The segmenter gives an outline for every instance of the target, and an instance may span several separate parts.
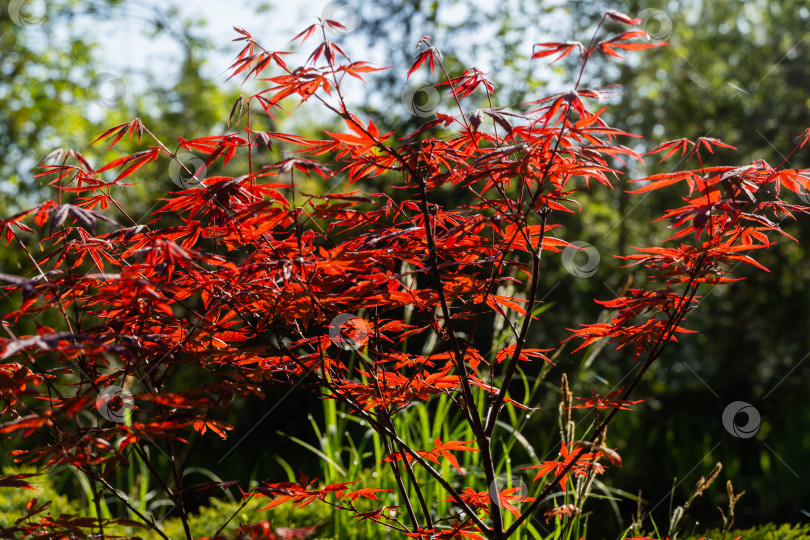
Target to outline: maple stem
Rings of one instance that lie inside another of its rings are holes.
[[[409,516],[411,520],[414,532],[420,528],[418,520],[407,492],[402,475],[397,462],[392,461],[390,465],[393,472],[401,495]],[[387,437],[383,434],[384,443],[386,448],[386,452],[390,454],[394,454]],[[399,450],[403,457],[403,461],[407,462],[404,450]]]
[[[148,455],[144,452],[139,443],[132,445],[137,453],[148,469],[161,485],[166,494],[179,510],[186,534],[188,539],[191,540],[190,531],[188,527],[188,518],[182,498],[178,492],[171,489],[154,467],[154,465]],[[179,492],[181,487],[177,481],[177,476],[173,450],[169,444],[170,456],[170,461],[173,467],[176,487]]]
[[[401,439],[396,432],[383,423],[376,419],[358,403],[349,396],[343,395],[336,386],[327,381],[326,385],[336,398],[353,408],[356,414],[364,418],[377,433],[387,435],[403,451],[409,455],[432,476],[445,490],[459,506],[464,513],[483,531],[489,531],[489,529],[477,515],[475,511],[463,500],[457,490],[437,471],[413,449],[408,446],[406,442]],[[285,348],[286,353],[292,353]]]
[[[169,157],[173,160],[177,162],[186,172],[194,177],[195,173],[190,170],[183,161],[178,158],[175,152],[170,151],[163,142],[158,139],[149,129],[142,125],[144,131],[154,139],[157,143],[164,151],[168,153]]]
[[[488,435],[484,436],[487,443],[483,446],[479,444],[479,449],[484,462],[484,468],[490,499],[490,507],[489,512],[493,522],[493,526],[490,538],[494,540],[500,540],[506,538],[504,535],[504,528],[503,517],[501,513],[501,508],[500,489],[497,485],[496,480],[494,463],[492,457],[491,446],[491,437]],[[497,495],[492,498],[492,489],[495,489]]]
[[[100,483],[125,505],[128,509],[142,521],[149,529],[154,531],[165,540],[171,540],[154,521],[154,519],[149,519],[145,516],[136,508],[131,504],[127,498],[123,496],[106,480],[92,471],[84,467],[78,467],[78,469]]]
[[[100,495],[101,495],[101,490],[96,490],[96,480],[91,476],[89,480],[90,482],[91,488],[93,495],[93,501],[97,516],[96,516],[98,523],[99,531],[99,535],[101,538],[105,538],[104,529],[104,521],[102,515]]]
[[[483,427],[475,405],[464,359],[464,353],[459,346],[456,339],[451,316],[444,292],[436,254],[435,238],[432,232],[426,181],[422,175],[395,149],[383,143],[363,126],[359,124],[358,128],[377,144],[380,149],[397,159],[413,178],[418,179],[420,199],[426,237],[428,244],[428,256],[442,310],[446,323],[446,329],[453,351],[456,369],[459,373],[462,390],[465,400],[465,412],[476,436],[477,441],[480,445],[485,440]],[[339,111],[325,102],[326,106],[345,119],[350,118],[343,103],[343,111]]]
[[[689,306],[696,295],[699,284],[695,281],[701,269],[705,257],[701,254],[698,258],[690,274],[689,281],[681,297],[681,301],[675,312],[669,319],[666,327],[648,353],[647,358],[637,374],[618,399],[619,402],[626,400],[642,379],[648,369],[661,354],[670,342],[675,332],[685,317]],[[535,499],[506,532],[507,537],[511,536],[517,529],[547,497],[551,491],[570,471],[584,454],[595,442],[601,438],[605,429],[619,411],[621,407],[614,407],[602,422],[595,429],[589,445],[583,445],[561,471],[542,490]]]
[[[419,174],[420,194],[425,233],[428,245],[428,258],[436,289],[445,323],[445,331],[452,347],[455,361],[455,365],[460,377],[468,418],[478,438],[484,435],[480,419],[478,416],[470,384],[468,379],[469,375],[464,360],[464,355],[456,339],[450,311],[443,288],[443,284],[438,266],[435,239],[432,230],[426,183],[423,177]]]
[[[540,264],[548,209],[544,209],[540,214],[541,218],[541,230],[537,249],[533,251],[533,267],[529,298],[526,314],[514,352],[507,367],[507,371],[494,400],[489,406],[484,429],[484,435],[487,442],[486,447],[481,449],[485,464],[485,470],[490,491],[494,485],[496,492],[500,489],[495,482],[495,472],[491,454],[491,439],[500,409],[503,404],[511,381],[516,371],[520,354],[526,341],[539,285]],[[500,511],[500,499],[499,494],[491,498],[490,513],[493,517],[494,539],[509,538],[509,532],[504,537],[502,517]],[[526,245],[531,247],[530,238]]]
[[[148,470],[152,473],[163,488],[168,497],[173,500],[174,494],[172,490],[168,486],[160,474],[156,471],[152,462],[148,455],[143,450],[139,442],[132,445],[134,449],[146,466]]]
[[[193,536],[191,532],[188,520],[188,516],[181,491],[182,491],[182,480],[179,474],[175,457],[175,453],[170,439],[168,443],[169,455],[169,460],[172,468],[172,472],[174,477],[176,490],[172,499],[178,508],[187,540],[193,540]]]
[[[420,505],[425,516],[427,527],[431,529],[434,527],[430,511],[423,494],[420,485],[417,480],[412,467],[406,457],[404,450],[400,447],[400,452],[403,458],[403,465],[416,492]],[[387,420],[391,429],[394,428],[389,416]],[[407,493],[403,491],[404,492],[407,501]]]
[[[476,407],[464,359],[466,349],[462,351],[456,339],[449,307],[444,292],[436,254],[436,246],[431,224],[431,219],[427,194],[427,186],[424,177],[415,170],[399,152],[381,142],[360,124],[359,128],[377,143],[380,148],[397,159],[419,183],[419,192],[425,232],[428,245],[428,258],[446,326],[446,331],[452,348],[456,370],[458,372],[464,398],[464,411],[476,437],[476,442],[481,452],[485,474],[488,485],[492,485],[495,480],[495,470],[491,452],[491,437],[486,435]],[[401,440],[397,437],[398,442],[405,446],[411,455],[427,469],[451,495],[456,502],[463,502],[457,492],[434,470]],[[499,506],[493,502],[492,507],[493,528],[498,539],[501,535],[504,528]],[[474,512],[470,511],[466,504],[461,505],[474,522],[489,535],[491,531],[480,520]],[[347,118],[348,114],[341,112],[340,117]],[[550,166],[547,166],[544,176],[548,174]]]
[[[453,97],[462,119],[465,127],[471,139],[475,142],[475,137],[473,132],[462,107],[454,85],[450,76],[446,69],[440,56],[438,57],[438,63],[445,77],[447,82],[451,89],[451,93]]]
[[[20,245],[28,258],[34,265],[43,281],[50,284],[50,281],[32,255],[25,244],[13,230],[10,228],[8,229]],[[61,300],[61,296],[56,292],[54,292],[54,297],[61,313],[65,321],[67,327],[71,333],[75,333],[73,326]]]
[[[516,343],[514,352],[507,367],[504,379],[494,401],[489,406],[484,430],[486,435],[490,437],[494,431],[498,414],[503,403],[510,383],[516,371],[519,358],[526,341],[539,286],[539,278],[541,257],[546,225],[546,220],[550,210],[545,208],[540,212],[541,222],[541,229],[538,242],[538,248],[533,251],[533,260],[532,279],[526,314],[522,324],[520,334]],[[531,246],[531,241],[527,245]]]
[[[400,449],[405,451],[437,481],[453,499],[461,509],[480,529],[488,534],[490,530],[478,516],[474,510],[463,500],[457,490],[435,469],[404,441],[398,435],[395,431],[391,431],[388,426],[378,421],[351,397],[342,395],[334,385],[329,384],[328,387],[338,399],[352,407],[357,415],[363,417],[377,433],[384,433],[394,441]]]
[[[418,530],[419,526],[412,504],[408,495],[406,487],[402,478],[402,474],[396,461],[391,461],[390,465],[407,511],[412,523],[414,530]],[[389,438],[386,433],[382,433],[383,443],[386,449],[386,453],[390,455],[394,453]],[[384,420],[393,430],[390,419],[386,412]],[[407,459],[404,451],[400,449],[403,460],[407,465]],[[430,520],[429,514],[424,507],[424,501],[422,501],[423,506],[423,510],[426,514],[429,522]],[[415,485],[415,479],[412,478],[412,481]]]
[[[243,500],[241,506],[237,507],[227,520],[218,528],[213,537],[216,538],[220,536],[220,534],[225,528],[244,508],[250,501],[255,495],[251,492],[247,498],[243,496]]]
[[[495,481],[495,467],[492,459],[491,448],[491,438],[484,430],[475,403],[469,379],[469,374],[464,360],[465,352],[461,350],[456,339],[450,311],[443,289],[443,284],[438,266],[435,239],[432,232],[430,211],[428,205],[426,180],[419,174],[419,188],[425,232],[428,245],[428,257],[446,326],[445,330],[452,347],[456,367],[462,388],[467,419],[470,423],[476,438],[476,442],[481,454],[487,485],[492,486]],[[494,538],[500,538],[503,530],[503,522],[499,504],[495,501],[491,501],[490,512],[493,522]]]
[[[391,460],[390,465],[405,505],[413,526],[413,532],[417,531],[420,527],[403,479],[398,462]],[[406,455],[405,451],[400,447],[399,451],[402,457],[403,465],[407,472],[410,480],[416,491],[428,528],[433,528],[432,520],[420,488]],[[391,415],[387,408],[381,405],[377,409],[377,417],[381,418],[380,423],[396,434],[396,429],[391,419]],[[382,391],[379,386],[379,382],[374,372],[373,366],[368,366],[360,354],[358,358],[372,378],[378,397],[382,397]],[[380,432],[387,456],[396,453],[386,432]],[[379,322],[375,314],[375,337],[379,338]]]
[[[490,530],[476,513],[461,497],[458,491],[435,469],[414,450],[407,445],[398,435],[395,430],[391,430],[388,426],[378,420],[350,396],[344,395],[340,392],[339,388],[326,378],[321,376],[321,382],[332,394],[335,398],[353,408],[356,414],[366,420],[377,433],[388,436],[401,450],[406,452],[436,480],[445,490],[466,515],[484,532]],[[240,309],[232,303],[228,298],[226,302],[240,318],[262,340],[271,345],[263,333],[259,331],[254,322],[244,316]],[[291,351],[279,340],[280,347],[288,357],[306,373],[308,368],[298,360],[295,354]]]

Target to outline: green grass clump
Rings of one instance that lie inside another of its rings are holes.
[[[189,525],[194,538],[212,537],[223,523],[236,513],[225,529],[226,533],[245,525],[267,520],[273,530],[279,527],[295,528],[320,524],[313,539],[328,538],[320,535],[328,534],[328,529],[325,525],[331,513],[331,507],[317,501],[302,508],[287,504],[264,511],[258,511],[270,503],[270,499],[262,497],[253,499],[237,512],[242,503],[223,499],[212,498],[189,515]],[[16,520],[27,515],[26,506],[30,499],[37,498],[40,504],[47,501],[52,502],[45,511],[35,518],[50,515],[54,517],[65,515],[87,516],[90,512],[78,501],[58,492],[54,484],[55,479],[46,474],[26,479],[36,490],[13,487],[0,487],[0,529],[14,527]],[[104,530],[105,536],[136,536],[148,540],[161,540],[160,534],[152,530],[116,525],[107,525]],[[186,537],[180,516],[174,511],[165,513],[165,518],[158,521],[160,528],[172,540]],[[36,469],[32,467],[4,467],[2,472],[7,475],[36,473]]]
[[[225,529],[226,533],[241,526],[267,520],[273,530],[279,527],[295,528],[314,525],[323,522],[324,516],[330,515],[330,507],[321,503],[315,502],[303,508],[299,508],[292,505],[284,505],[262,512],[256,511],[270,504],[269,498],[254,498],[230,521]],[[212,498],[195,512],[189,514],[189,525],[194,538],[213,537],[220,526],[228,520],[241,504],[225,500]],[[169,538],[186,538],[181,519],[178,515],[162,520],[161,528]],[[160,536],[152,530],[147,534],[139,534],[146,540],[160,540]],[[313,539],[322,537],[318,534],[327,527],[319,527]]]
[[[50,477],[45,474],[24,479],[36,489],[34,490],[12,487],[0,487],[0,528],[14,527],[16,519],[26,515],[26,504],[33,498],[37,498],[40,504],[50,500],[52,503],[45,512],[56,516],[63,514],[76,514],[80,512],[80,505],[75,501],[71,501],[65,496],[57,492]],[[37,473],[34,467],[4,467],[1,473],[5,475],[28,474]]]
[[[705,538],[705,540],[732,540],[739,537],[742,540],[793,540],[810,539],[810,525],[806,524],[797,525],[785,524],[775,524],[771,523],[743,530],[732,530],[724,535],[722,529],[712,529],[698,535],[694,535],[682,540],[699,540]]]

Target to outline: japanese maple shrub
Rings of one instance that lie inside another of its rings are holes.
[[[555,214],[577,212],[581,180],[609,189],[620,173],[608,161],[643,157],[619,142],[627,134],[610,127],[588,106],[600,93],[580,87],[525,104],[524,110],[465,109],[464,100],[475,91],[492,98],[493,86],[479,69],[449,74],[437,49],[424,37],[410,72],[427,68],[456,106],[455,114],[439,114],[403,138],[351,113],[341,93],[346,77],[360,78],[379,69],[350,59],[325,33],[341,24],[325,19],[295,37],[303,43],[322,37],[303,66],[289,67],[287,53],[266,51],[245,30],[237,30],[243,47],[232,67],[233,75],[257,80],[264,89],[238,100],[230,114],[234,132],[180,142],[173,151],[136,118],[99,136],[110,148],[125,139],[151,138],[153,145],[97,167],[77,152],[57,152],[43,170],[57,196],[0,223],[0,232],[31,264],[17,275],[0,275],[5,296],[15,306],[2,316],[0,391],[3,435],[20,440],[13,459],[45,469],[68,466],[82,475],[88,486],[87,516],[63,515],[35,497],[2,534],[23,537],[100,537],[141,525],[167,539],[153,510],[117,487],[136,463],[183,521],[186,537],[192,538],[188,505],[194,492],[235,487],[231,481],[191,486],[184,479],[185,457],[206,437],[234,438],[233,427],[222,420],[222,412],[238,398],[262,394],[271,385],[301,386],[339,404],[370,427],[384,453],[380,463],[389,471],[393,493],[370,482],[321,483],[303,473],[296,482],[274,477],[239,489],[245,500],[266,497],[267,505],[323,503],[392,530],[397,537],[503,539],[519,535],[538,511],[565,529],[579,513],[591,479],[621,460],[605,441],[605,429],[620,409],[628,409],[639,381],[680,331],[703,286],[727,283],[729,270],[740,262],[759,265],[748,253],[769,247],[782,219],[806,210],[781,199],[781,192],[810,189],[808,173],[756,161],[743,166],[706,166],[703,161],[714,146],[729,146],[710,138],[673,141],[651,151],[697,158],[697,168],[638,179],[634,192],[682,188],[684,204],[664,214],[674,232],[668,240],[624,258],[645,269],[651,284],[599,302],[613,313],[611,320],[570,330],[580,348],[607,339],[641,367],[625,387],[576,402],[563,380],[563,428],[558,458],[529,464],[529,490],[498,485],[508,456],[497,455],[516,434],[499,427],[499,420],[536,404],[519,390],[519,363],[550,363],[545,350],[529,346],[530,328],[540,309],[541,259],[546,253],[578,248],[552,235]],[[148,163],[174,162],[183,187],[167,196],[145,224],[133,219],[113,196],[126,180],[150,177]],[[322,139],[256,129],[256,114],[277,115],[283,99],[316,102],[345,123],[345,133],[324,132]],[[396,419],[406,408],[440,400],[457,411],[471,437],[416,445],[413,432],[396,428]],[[602,23],[590,42],[537,43],[533,58],[579,53],[582,71],[593,57],[654,47],[638,29],[604,37]],[[357,191],[305,196],[295,185],[305,174],[330,179],[341,171],[352,185],[385,173],[398,194]],[[271,528],[259,512],[253,525],[234,530],[226,520],[208,534],[218,538],[301,537],[315,529]],[[492,317],[503,318],[508,339],[488,354],[473,348],[473,338]],[[572,408],[585,407],[595,415],[585,440],[577,440],[569,427]],[[266,165],[258,149],[295,146],[296,156]],[[177,372],[205,372],[210,384],[189,388]],[[0,486],[28,487],[27,474],[0,476]],[[439,189],[473,202],[447,206],[436,202]],[[574,487],[574,496],[555,508],[548,495]],[[610,10],[602,20],[631,26],[639,22]],[[178,155],[191,151],[206,157],[192,168]],[[427,481],[439,491],[428,497],[423,490]],[[511,284],[518,291],[511,296],[498,293]],[[810,144],[808,130],[796,148]],[[223,175],[205,174],[219,166]]]

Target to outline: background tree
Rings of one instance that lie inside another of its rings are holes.
[[[676,491],[675,501],[686,499],[698,473],[687,476],[696,464],[721,460],[736,488],[747,490],[737,509],[737,524],[748,525],[775,520],[805,521],[801,502],[808,497],[808,485],[800,480],[810,473],[804,456],[810,451],[810,441],[799,433],[810,420],[810,407],[803,393],[810,371],[810,338],[807,332],[809,291],[803,284],[809,276],[806,247],[785,242],[760,259],[772,274],[742,271],[747,279],[733,292],[719,288],[711,292],[712,301],[700,309],[695,320],[711,339],[702,337],[678,350],[671,363],[659,365],[648,389],[658,397],[651,405],[663,411],[681,403],[677,413],[655,422],[655,412],[623,419],[636,423],[627,437],[646,441],[645,451],[628,458],[644,465],[639,470],[657,470],[656,478],[640,474],[624,486],[641,486],[653,507],[660,499],[670,500],[668,478],[683,480]],[[611,65],[623,89],[622,101],[610,110],[611,123],[658,144],[677,137],[717,137],[738,150],[719,149],[716,154],[726,162],[747,163],[760,158],[774,166],[809,167],[810,155],[806,150],[790,153],[796,140],[810,125],[807,25],[810,12],[805,2],[760,3],[722,0],[715,2],[626,2],[621,6],[629,15],[645,17],[642,26],[653,40],[671,43],[646,54],[643,61]],[[762,418],[758,433],[750,440],[729,435],[719,423],[726,406],[738,399],[753,404]],[[652,195],[634,207],[626,194],[616,193],[621,217],[647,214],[673,205],[672,199]],[[719,516],[715,508],[727,497],[719,483],[704,502],[694,505],[689,522],[715,522]],[[597,11],[612,5],[575,1],[568,4],[574,22],[584,28],[597,24]],[[648,232],[630,228],[633,219],[621,219],[622,245],[632,245]],[[678,164],[648,162],[647,174],[668,172]],[[807,222],[796,222],[787,231],[798,237],[810,232]],[[801,194],[791,196],[793,204],[808,205],[810,197]],[[659,522],[667,519],[666,502],[658,507]],[[598,80],[604,73],[597,69],[586,75]]]
[[[139,115],[146,125],[161,131],[176,130],[179,125],[193,135],[226,128],[227,117],[223,112],[238,95],[237,90],[227,90],[203,74],[202,68],[212,47],[200,34],[201,21],[182,18],[176,8],[160,7],[146,10],[125,0],[59,0],[52,2],[5,2],[0,11],[0,41],[4,53],[0,58],[0,178],[0,215],[7,216],[35,203],[50,192],[41,179],[35,178],[36,166],[48,156],[47,163],[75,162],[68,151],[84,152],[97,134],[107,127]],[[115,73],[104,72],[100,65],[103,36],[90,30],[96,22],[111,20],[125,20],[148,35],[176,40],[181,47],[182,57],[179,70],[174,74],[139,72],[123,63]],[[134,201],[141,200],[146,193],[161,193],[174,187],[167,173],[164,181],[145,184],[132,191]],[[0,266],[17,269],[24,255],[15,245],[0,252]],[[143,214],[148,208],[132,208],[133,213]]]

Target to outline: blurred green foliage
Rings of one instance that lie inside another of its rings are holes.
[[[723,476],[746,493],[738,505],[737,524],[742,527],[775,520],[805,521],[802,505],[810,495],[803,478],[810,473],[805,457],[810,450],[810,438],[802,427],[810,420],[810,404],[805,398],[810,365],[805,361],[810,350],[807,245],[810,240],[810,222],[782,223],[802,243],[782,242],[758,259],[772,272],[766,273],[749,267],[737,269],[744,282],[702,290],[705,299],[688,323],[701,334],[684,337],[651,372],[638,394],[649,399],[636,413],[622,417],[611,430],[627,464],[616,485],[634,493],[641,488],[651,508],[663,499],[655,515],[659,522],[666,520],[669,499],[684,500],[700,474],[706,474],[716,460],[725,463]],[[810,73],[806,68],[810,55],[806,34],[810,13],[806,2],[789,1],[774,3],[721,0],[714,2],[626,2],[620,10],[643,19],[641,28],[668,44],[606,70],[590,73],[591,77],[616,76],[624,91],[621,101],[607,110],[610,125],[645,136],[645,150],[666,140],[712,136],[737,147],[738,151],[718,151],[706,161],[713,165],[745,165],[755,159],[799,169],[810,167],[810,155],[806,149],[785,161],[799,135],[810,126]],[[738,400],[751,403],[762,417],[757,436],[747,439],[735,437],[722,425],[722,414],[728,404]],[[703,524],[718,523],[717,507],[728,504],[720,482],[690,511],[689,520]],[[646,217],[677,204],[672,194],[644,197],[642,203],[617,217],[642,224]],[[618,6],[576,1],[571,3],[572,18],[591,30],[605,8]],[[674,158],[657,165],[658,158],[649,156],[643,175],[699,165]],[[636,231],[626,232],[630,246],[636,241]],[[788,193],[794,204],[810,203]]]
[[[195,538],[206,536],[213,537],[219,527],[230,520],[225,530],[230,531],[242,526],[266,520],[273,530],[280,527],[294,528],[326,523],[330,514],[329,507],[317,501],[303,508],[288,505],[260,511],[270,503],[268,498],[253,498],[244,505],[239,501],[210,497],[189,516],[189,525]],[[69,475],[63,478],[46,474],[27,479],[35,490],[0,487],[0,528],[12,527],[15,521],[26,514],[26,505],[30,499],[37,498],[40,504],[45,501],[53,501],[43,514],[55,517],[63,514],[86,515],[79,500],[66,498],[58,484],[71,480],[73,473],[63,470]],[[161,530],[170,538],[184,538],[185,534],[181,519],[168,507],[160,508],[153,511]],[[137,536],[147,540],[157,540],[161,538],[154,530],[114,525],[104,529],[107,537],[118,535],[128,537]],[[3,474],[28,474],[37,472],[33,467],[3,467]]]
[[[770,523],[748,529],[738,529],[732,530],[724,535],[722,530],[714,529],[692,535],[683,540],[721,540],[741,538],[743,540],[801,540],[810,538],[810,525],[804,524],[795,524],[797,525],[785,524],[781,525]]]
[[[199,31],[205,22],[183,16],[176,6],[166,5],[156,7],[145,17],[132,0],[56,0],[48,3],[16,1],[2,3],[0,19],[0,115],[0,218],[7,217],[53,196],[53,192],[37,174],[39,164],[75,164],[67,154],[71,150],[80,153],[96,168],[119,153],[91,143],[102,130],[138,118],[173,149],[178,136],[192,138],[226,130],[227,115],[238,94],[204,75],[202,70],[212,46]],[[124,62],[109,74],[100,68],[105,40],[117,39],[91,30],[95,25],[109,20],[125,20],[150,38],[170,38],[182,52],[177,71],[168,73],[139,73]],[[168,170],[153,171],[152,179],[114,194],[136,219],[148,215],[149,207],[146,202],[177,188],[170,180]],[[28,257],[15,239],[7,246],[4,238],[0,253],[0,269],[11,274],[21,268],[21,260]],[[15,301],[0,296],[0,309],[5,313]],[[123,141],[119,147],[125,151],[136,152],[136,144]],[[140,88],[136,82],[146,80],[146,88]],[[41,324],[49,325],[54,321],[42,320]]]
[[[52,513],[57,514],[62,513],[67,514],[79,512],[81,507],[77,500],[71,500],[61,492],[48,475],[43,475],[37,477],[26,479],[35,489],[34,490],[5,487],[0,488],[0,528],[6,528],[14,526],[14,521],[26,514],[26,505],[30,499],[36,498],[41,502],[52,501],[50,508]],[[1,472],[5,475],[24,474],[33,474],[37,472],[34,467],[29,466],[25,467],[3,467]]]
[[[111,126],[139,116],[150,129],[173,140],[181,133],[188,138],[207,134],[215,128],[224,129],[228,111],[236,95],[203,75],[201,69],[212,46],[199,33],[200,21],[183,18],[176,8],[157,9],[145,20],[136,20],[130,13],[132,2],[125,0],[58,0],[51,2],[18,2],[4,3],[0,26],[0,46],[4,52],[0,60],[0,159],[0,216],[37,204],[48,193],[33,176],[37,164],[51,151],[61,148],[84,152],[97,133]],[[100,72],[99,63],[104,39],[116,39],[87,30],[105,19],[126,19],[151,37],[171,37],[182,50],[182,60],[175,74],[136,73],[122,64],[116,73]],[[88,155],[91,164],[97,164],[103,155],[102,146]],[[140,93],[135,77],[145,77],[148,88]],[[158,187],[165,192],[166,184]]]

